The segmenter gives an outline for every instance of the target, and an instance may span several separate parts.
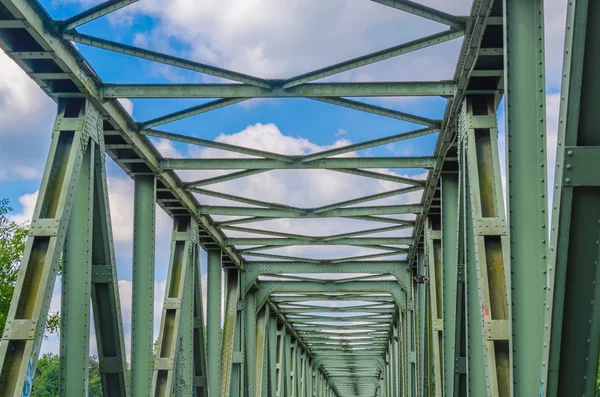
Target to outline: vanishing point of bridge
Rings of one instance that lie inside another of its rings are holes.
[[[547,174],[543,0],[474,0],[470,15],[454,16],[409,0],[373,0],[395,12],[407,12],[446,26],[442,32],[284,80],[264,79],[79,33],[77,27],[129,5],[137,0],[110,0],[64,21],[52,20],[36,0],[0,0],[0,47],[59,105],[49,154],[25,252],[0,349],[0,396],[29,396],[59,261],[62,265],[61,361],[60,396],[86,395],[91,316],[94,320],[104,396],[295,396],[473,396],[593,396],[596,385],[600,327],[598,258],[600,250],[600,1],[569,0],[553,203],[548,207]],[[167,132],[156,127],[255,98],[301,97],[416,124],[415,130],[298,157]],[[210,186],[269,171],[322,169],[395,183],[398,188],[374,195],[356,197],[317,208],[302,208],[213,191]],[[126,357],[105,173],[106,154],[135,180],[131,357]],[[453,80],[447,81],[364,83],[313,81],[458,38],[463,43]],[[74,44],[95,47],[224,79],[234,83],[196,84],[109,84],[98,77]],[[173,218],[170,261],[158,341],[153,349],[153,310],[155,202]],[[198,106],[147,120],[133,120],[119,102],[118,98],[216,98]],[[354,97],[436,96],[447,100],[443,118],[431,119],[361,102]],[[365,222],[360,231],[339,230],[336,235],[306,235],[269,228],[270,220],[336,218]],[[361,157],[340,155],[437,133],[433,157]],[[148,137],[153,137],[240,154],[235,158],[163,158]],[[377,250],[375,254],[324,259],[275,254],[277,247],[346,246]],[[506,197],[503,192],[498,145],[496,111],[502,100],[506,116]],[[183,181],[180,170],[233,170],[210,178]],[[202,294],[198,262],[200,247],[208,252],[207,294]],[[387,168],[428,170],[426,180],[382,172]],[[227,205],[206,205],[207,197],[220,199]],[[413,192],[422,196],[412,204],[404,198]]]

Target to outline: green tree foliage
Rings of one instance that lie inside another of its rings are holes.
[[[48,353],[41,356],[38,362],[34,379],[31,397],[53,397],[58,396],[59,384],[60,361],[59,356],[51,353]],[[99,362],[95,356],[90,356],[89,361],[89,370],[88,397],[103,397],[101,381],[99,371]]]
[[[31,397],[51,397],[58,396],[60,363],[59,356],[51,353],[48,353],[41,356],[38,361],[34,378],[33,387]]]
[[[0,199],[0,334],[3,332],[18,273],[18,267],[21,261],[25,249],[25,245],[29,229],[27,224],[20,225],[13,221],[10,221],[7,216],[12,210],[7,199]],[[60,324],[59,313],[49,313],[46,330],[51,333],[57,332]]]

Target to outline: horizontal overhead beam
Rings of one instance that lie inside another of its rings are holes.
[[[454,82],[448,81],[440,82],[386,82],[364,83],[310,83],[286,89],[278,88],[269,89],[246,84],[104,84],[101,89],[104,99],[127,98],[245,98],[294,97],[362,97],[417,96],[441,96],[450,97],[454,95],[457,87]]]
[[[199,206],[199,213],[204,214],[238,216],[253,216],[277,218],[311,218],[334,217],[345,217],[367,215],[401,214],[418,213],[422,210],[422,205],[413,204],[409,205],[398,205],[370,207],[362,207],[344,208],[325,211],[318,214],[313,213],[307,208],[303,214],[293,209],[281,209],[242,207],[212,206]]]
[[[285,89],[344,72],[357,68],[405,54],[455,39],[463,35],[463,31],[450,30],[438,33],[379,51],[323,68],[288,79],[286,79],[282,87]]]
[[[144,49],[99,38],[74,32],[67,32],[62,35],[64,39],[73,41],[78,43],[95,47],[160,63],[214,76],[238,82],[250,84],[250,87],[254,86],[258,87],[269,88],[271,84],[265,80],[252,76],[189,60]],[[106,90],[102,90],[105,98],[109,98],[106,95]],[[217,98],[222,96],[217,95],[212,97]]]
[[[447,25],[456,30],[465,30],[465,21],[461,18],[415,2],[407,0],[371,0],[379,3],[391,7],[437,22]]]
[[[408,122],[428,126],[437,129],[441,128],[441,120],[436,120],[403,112],[361,102],[337,97],[311,97],[311,99],[325,103],[331,104],[352,109]]]
[[[412,238],[408,237],[365,237],[361,238],[344,238],[336,240],[326,240],[320,239],[312,241],[310,240],[295,238],[231,238],[227,239],[227,245],[255,245],[284,246],[294,245],[298,246],[311,245],[378,245],[382,244],[393,245],[408,245],[414,242]]]
[[[289,169],[323,169],[372,168],[433,168],[437,160],[435,157],[349,157],[345,158],[331,158],[315,160],[310,162],[305,162],[299,161],[289,162],[280,160],[264,159],[217,158],[183,159],[168,158],[161,161],[161,166],[163,170],[236,170],[245,169],[250,170],[255,169],[278,170]]]
[[[92,21],[103,16],[116,11],[121,8],[137,2],[139,0],[109,0],[95,6],[81,13],[62,21],[61,26],[61,30],[68,31],[73,29],[79,26]]]

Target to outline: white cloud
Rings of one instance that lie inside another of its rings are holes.
[[[336,137],[343,136],[341,135],[345,135],[349,132],[348,131],[342,128],[339,128],[337,132],[335,134]]]
[[[207,0],[200,6],[194,0],[177,0],[167,9],[160,0],[148,0],[131,5],[116,13],[133,17],[141,15],[154,17],[156,21],[151,31],[136,33],[135,44],[156,50],[174,53],[172,42],[182,43],[180,55],[196,60],[263,77],[280,78],[301,73],[398,44],[446,29],[442,25],[372,2],[349,2],[341,0],[318,1],[234,0],[223,1]],[[349,75],[354,80],[368,80],[389,78],[404,79],[420,79],[430,73],[434,79],[451,77],[461,40],[457,40],[450,44],[404,56],[387,63],[387,67],[367,67]],[[471,5],[469,0],[446,1],[429,0],[428,5],[457,14],[467,14]],[[450,60],[448,68],[442,68],[442,59]],[[412,70],[408,74],[400,71]]]
[[[26,194],[19,197],[19,202],[22,208],[20,212],[12,215],[9,215],[9,219],[19,224],[27,223],[31,221],[35,208],[37,198],[39,191],[37,191],[30,194]]]
[[[34,179],[39,177],[47,152],[51,137],[51,133],[56,105],[18,65],[0,49],[0,114],[0,179]]]
[[[134,105],[132,101],[126,98],[118,98],[118,100],[125,109],[130,115],[133,115]]]

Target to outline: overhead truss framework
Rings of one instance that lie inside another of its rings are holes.
[[[597,72],[600,56],[592,44],[600,39],[600,6],[589,0],[569,1],[564,79],[552,224],[547,223],[545,102],[542,0],[474,0],[469,16],[457,16],[408,0],[372,0],[380,4],[442,25],[440,32],[300,75],[282,79],[266,79],[81,33],[76,28],[138,1],[109,0],[63,21],[52,20],[36,0],[0,0],[0,46],[58,105],[50,151],[0,349],[0,396],[29,396],[58,265],[62,263],[60,396],[78,396],[87,393],[90,316],[93,312],[103,392],[107,396],[326,396],[532,396],[593,395],[600,333],[598,250],[598,153],[597,113],[592,109],[600,102]],[[414,124],[410,131],[298,156],[229,144],[164,130],[164,125],[253,99],[299,97]],[[308,208],[228,193],[211,186],[278,170],[329,172],[388,182],[396,186],[380,192]],[[106,154],[135,180],[131,360],[127,364],[105,174]],[[449,81],[323,82],[318,80],[460,38],[463,42],[455,74]],[[100,80],[73,42],[228,80],[234,83],[204,84],[113,84]],[[173,218],[168,276],[156,344],[153,340],[155,202]],[[118,98],[213,98],[195,107],[134,121],[119,102]],[[446,99],[445,114],[436,119],[361,102],[358,97],[436,96]],[[438,134],[432,157],[365,157],[355,152]],[[155,138],[228,152],[228,158],[164,158],[153,144]],[[331,234],[306,234],[274,227],[275,221],[289,218],[294,222],[326,222],[326,218],[364,227],[343,228]],[[503,96],[506,105],[507,199],[505,207],[499,156],[496,111]],[[207,251],[207,292],[203,295],[199,263],[199,248]],[[322,256],[323,249],[347,254]]]

